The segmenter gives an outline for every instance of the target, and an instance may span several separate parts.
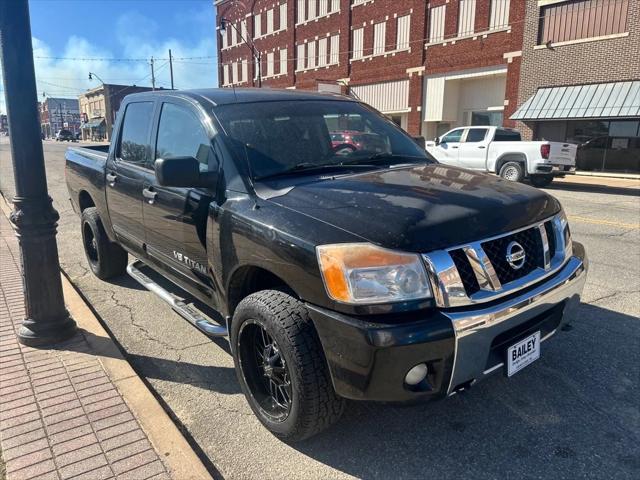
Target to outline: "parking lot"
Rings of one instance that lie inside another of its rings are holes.
[[[135,370],[144,377],[216,472],[223,478],[454,478],[463,476],[477,478],[638,478],[640,471],[640,189],[626,186],[631,182],[609,182],[614,186],[602,187],[573,182],[555,184],[547,190],[561,200],[569,216],[574,239],[585,244],[590,260],[590,271],[581,306],[570,328],[544,344],[540,360],[508,380],[499,374],[463,394],[435,403],[403,408],[376,404],[350,403],[340,423],[316,438],[289,447],[263,429],[241,395],[226,341],[211,341],[175,314],[170,308],[126,276],[109,283],[99,281],[88,269],[81,246],[79,220],[69,205],[64,176],[64,152],[68,144],[44,142],[49,189],[60,216],[58,243],[62,268],[96,311],[127,354]],[[12,175],[8,141],[0,142],[0,174],[4,190]]]

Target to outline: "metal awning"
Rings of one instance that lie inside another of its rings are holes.
[[[640,81],[625,81],[606,83],[570,86],[541,88],[520,107],[510,118],[514,120],[535,120],[558,119],[637,117],[640,116]]]
[[[96,118],[82,125],[82,128],[95,128],[99,127],[104,123],[105,119],[103,118]]]

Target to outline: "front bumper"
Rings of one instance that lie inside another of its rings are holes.
[[[464,308],[432,310],[420,313],[402,321],[379,323],[378,317],[361,318],[348,316],[312,305],[307,305],[323,346],[336,392],[341,396],[352,399],[400,402],[410,402],[446,396],[469,387],[489,375],[500,370],[507,346],[539,329],[544,340],[550,337],[570,319],[570,313],[579,304],[587,273],[588,261],[582,245],[574,242],[574,254],[555,275],[523,291],[491,304]],[[429,368],[427,379],[416,387],[410,387],[404,383],[405,374],[418,363],[426,363]]]

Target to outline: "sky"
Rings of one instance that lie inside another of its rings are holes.
[[[75,98],[85,90],[99,86],[100,82],[95,76],[93,80],[87,79],[90,71],[107,83],[151,86],[150,58],[154,56],[156,86],[171,87],[167,50],[172,49],[175,88],[217,87],[215,16],[214,0],[29,0],[31,27],[38,95],[40,100],[44,96]],[[0,78],[0,113],[6,113],[3,83]]]

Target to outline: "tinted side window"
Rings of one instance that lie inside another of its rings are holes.
[[[118,157],[124,161],[140,165],[144,165],[150,158],[151,148],[149,142],[149,134],[153,112],[153,102],[138,102],[128,104],[126,108],[122,128]]]
[[[210,140],[199,119],[189,109],[170,103],[164,103],[161,112],[156,148],[156,158],[178,157],[183,156],[196,158],[199,162],[201,171],[208,171],[208,165],[213,165],[213,153]]]
[[[487,129],[481,128],[469,128],[465,141],[466,143],[483,142],[486,136]]]
[[[442,139],[442,143],[455,142],[460,142],[461,137],[464,130],[462,129],[458,129],[452,131],[445,135]]]
[[[497,129],[495,133],[494,140],[492,141],[521,141],[521,136],[519,132],[515,131],[501,129]]]

